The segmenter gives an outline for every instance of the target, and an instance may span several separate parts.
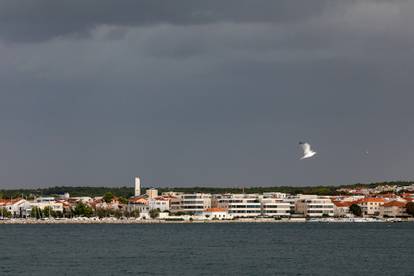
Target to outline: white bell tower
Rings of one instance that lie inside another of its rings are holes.
[[[141,188],[140,179],[139,177],[135,177],[135,194],[134,192],[135,197],[140,196],[141,194]]]

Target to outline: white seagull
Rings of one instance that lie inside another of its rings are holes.
[[[310,144],[306,142],[299,142],[299,146],[300,144],[304,152],[303,158],[302,156],[300,159],[301,160],[306,159],[312,157],[316,154],[316,152],[312,150]]]

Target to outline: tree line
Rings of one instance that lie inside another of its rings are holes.
[[[411,184],[414,182],[404,181],[393,181],[391,182],[381,182],[365,184],[360,183],[336,186],[306,186],[302,187],[288,186],[260,187],[190,187],[166,187],[158,188],[160,193],[168,191],[182,192],[191,193],[195,192],[202,193],[220,194],[225,193],[254,193],[277,192],[293,194],[305,194],[328,195],[338,195],[337,189],[344,188],[374,188],[383,185],[391,185],[406,186]],[[28,199],[41,196],[57,196],[62,195],[67,192],[73,197],[84,196],[91,196],[89,197],[101,196],[107,193],[111,193],[115,196],[124,198],[128,198],[134,195],[134,191],[133,187],[91,187],[61,186],[56,186],[56,187],[29,189],[6,189],[0,190],[0,198],[9,198],[24,197]],[[146,188],[141,190],[145,192]]]
[[[45,208],[41,209],[37,207],[32,207],[30,217],[38,219],[47,218],[62,218],[85,217],[97,217],[101,218],[108,217],[114,217],[118,218],[125,217],[139,217],[140,213],[138,210],[130,210],[127,208],[122,209],[102,208],[98,208],[94,209],[90,206],[82,202],[78,202],[73,208],[64,208],[62,212],[58,211],[54,211],[50,206],[46,206]]]

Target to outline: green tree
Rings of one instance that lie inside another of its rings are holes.
[[[31,212],[30,216],[33,218],[39,219],[42,218],[42,210],[39,208],[35,206],[33,206],[31,210]]]
[[[122,197],[118,197],[118,199],[119,203],[124,204],[128,204],[128,200],[126,198]]]
[[[158,209],[151,209],[149,212],[150,217],[153,219],[157,218],[159,216],[160,210]]]
[[[356,204],[352,204],[349,209],[353,215],[354,214],[356,216],[361,216],[362,214],[362,210],[360,206]]]
[[[103,197],[103,200],[107,203],[111,203],[114,197],[113,193],[111,192],[106,192]]]
[[[63,212],[59,211],[54,211],[54,217],[58,218],[62,218],[63,216]]]
[[[110,216],[110,212],[106,209],[102,208],[97,208],[95,211],[95,215],[99,217],[100,218],[108,217]]]
[[[413,216],[414,216],[414,202],[408,202],[406,205],[406,207],[407,213]]]
[[[43,212],[42,210],[44,217],[56,217],[56,213],[52,208],[51,206],[46,206],[45,208],[44,206]]]
[[[137,218],[141,215],[140,214],[139,210],[135,209],[136,210],[133,210],[129,212],[129,216]]]
[[[117,209],[116,210],[112,210],[112,215],[119,219],[120,218],[123,216],[123,212],[121,210]]]
[[[63,211],[62,216],[66,218],[72,218],[73,216],[73,212],[71,208],[63,208]]]
[[[1,208],[0,211],[0,217],[5,218],[10,218],[12,217],[12,213],[10,212],[5,208]]]
[[[74,213],[77,216],[81,216],[90,217],[93,213],[93,211],[91,207],[87,205],[82,202],[80,202],[75,206]]]

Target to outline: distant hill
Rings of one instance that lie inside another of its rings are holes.
[[[160,193],[167,191],[185,192],[218,193],[243,193],[241,192],[249,193],[280,192],[294,194],[306,194],[329,195],[333,195],[337,194],[337,189],[342,188],[373,188],[380,185],[391,185],[406,186],[414,183],[410,181],[392,181],[390,182],[381,182],[365,184],[360,183],[336,186],[311,186],[301,187],[285,186],[263,187],[232,188],[230,187],[167,187],[157,188]],[[86,187],[64,186],[56,186],[56,187],[29,189],[4,189],[0,190],[0,198],[20,197],[47,196],[54,196],[61,195],[67,192],[73,197],[80,196],[101,196],[107,192],[111,192],[115,195],[127,198],[133,195],[133,187]],[[143,188],[143,194],[147,188]]]

